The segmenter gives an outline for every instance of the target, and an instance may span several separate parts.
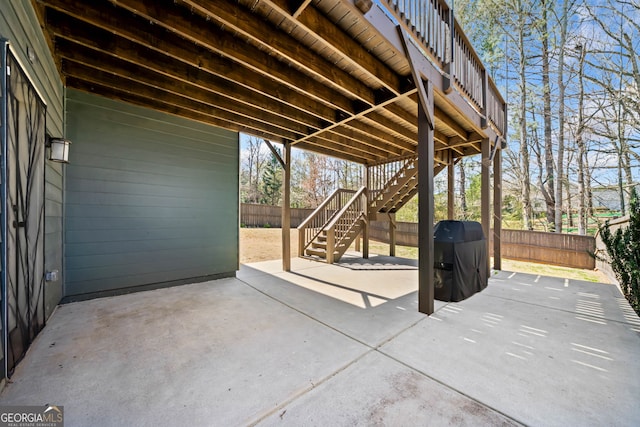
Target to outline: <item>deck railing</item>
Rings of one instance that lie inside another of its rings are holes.
[[[436,0],[385,0],[390,9],[397,14],[397,18],[407,24],[414,34],[424,45],[436,61],[442,66],[448,62],[450,44],[449,7],[444,1]]]
[[[484,123],[495,128],[503,137],[506,133],[506,104],[486,70],[480,59],[458,23],[454,18],[451,9],[444,0],[380,0],[410,32],[415,40],[429,55],[431,60],[440,67],[444,75],[469,102],[484,118]],[[452,37],[452,26],[454,29]]]
[[[507,129],[507,124],[506,120],[507,114],[507,109],[506,104],[499,92],[493,80],[489,79],[489,90],[487,94],[488,96],[486,102],[486,114],[489,121],[493,124],[495,128],[501,131],[505,136]]]

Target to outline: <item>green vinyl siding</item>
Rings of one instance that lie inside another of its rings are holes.
[[[49,135],[64,136],[63,115],[63,105],[64,91],[62,83],[30,0],[11,0],[3,1],[0,10],[0,37],[9,41],[12,51],[24,67],[27,74],[47,105],[46,129]],[[45,168],[45,251],[44,255],[45,271],[59,270],[59,281],[45,283],[45,304],[46,318],[50,315],[62,297],[63,269],[63,234],[62,230],[63,206],[63,164],[46,161]]]
[[[65,235],[66,268],[65,293],[67,297],[113,291],[127,291],[135,287],[202,280],[207,277],[233,274],[238,266],[238,188],[239,148],[238,134],[189,120],[70,89],[67,93],[67,133],[73,143],[66,172]]]

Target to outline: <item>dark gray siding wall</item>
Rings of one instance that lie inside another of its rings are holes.
[[[66,274],[65,296],[73,301],[75,295],[94,293],[126,292],[128,288],[172,282],[198,281],[207,276],[234,274],[238,267],[238,189],[239,145],[238,134],[169,115],[69,89],[67,93],[67,133],[73,142],[66,178],[65,229]]]
[[[53,136],[63,136],[63,86],[32,6],[30,0],[2,0],[0,8],[0,37],[9,40],[12,50],[23,65],[32,82],[47,103],[47,132]],[[46,161],[45,169],[45,271],[58,270],[61,278],[56,282],[47,282],[45,286],[45,308],[47,318],[52,312],[62,297],[63,269],[62,223],[63,211],[63,168],[61,164]]]

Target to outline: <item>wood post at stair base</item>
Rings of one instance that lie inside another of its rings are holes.
[[[283,196],[282,219],[282,259],[283,271],[290,271],[291,269],[290,227],[290,194],[291,172],[291,144],[285,142],[284,146],[283,173],[284,177],[283,182],[284,192]]]
[[[367,216],[364,220],[363,237],[363,245],[362,252],[364,260],[369,258],[369,220]]]
[[[334,260],[335,242],[335,229],[330,227],[327,231],[326,240],[326,253],[325,257],[327,264],[333,264]]]
[[[395,217],[396,217],[395,213],[389,215],[389,256],[394,257],[396,252],[396,221]]]
[[[369,258],[369,245],[370,241],[369,232],[369,228],[370,214],[369,209],[371,202],[370,188],[371,182],[371,166],[365,166],[365,182],[363,186],[365,187],[365,228],[363,231],[362,243],[363,243],[362,251],[364,260]]]

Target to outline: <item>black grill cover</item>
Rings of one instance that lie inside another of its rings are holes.
[[[486,288],[489,274],[488,269],[486,240],[480,223],[473,221],[457,221],[447,220],[438,222],[434,229],[434,273],[435,298],[441,301],[461,301]]]

